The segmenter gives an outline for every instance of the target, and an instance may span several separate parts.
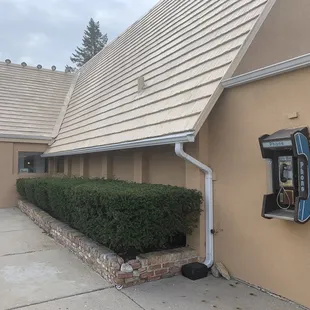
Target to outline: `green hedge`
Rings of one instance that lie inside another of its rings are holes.
[[[96,179],[98,180],[61,178],[43,178],[39,179],[17,179],[17,190],[20,195],[58,219],[67,223],[72,227],[82,232],[94,240],[109,247],[115,251],[127,251],[131,249],[143,250],[153,248],[162,248],[170,242],[174,236],[184,233],[189,234],[196,225],[201,211],[202,196],[201,192],[178,187],[159,185],[130,183],[122,181]]]

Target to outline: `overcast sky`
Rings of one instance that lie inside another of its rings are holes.
[[[63,70],[66,64],[70,64],[70,57],[76,46],[81,45],[83,33],[91,17],[100,22],[102,32],[108,34],[110,41],[122,32],[156,4],[159,0],[0,0],[0,60],[3,61],[7,58],[11,59],[13,63],[20,63],[24,61],[31,65],[42,64],[44,68],[49,68],[55,64],[59,70]]]

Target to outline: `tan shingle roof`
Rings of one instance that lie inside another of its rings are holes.
[[[40,70],[34,67],[23,67],[19,65],[0,62],[0,137],[14,138],[15,137],[22,137],[32,139],[51,139],[52,135],[53,129],[59,116],[60,111],[64,104],[64,101],[70,87],[74,75],[62,72],[42,69]]]
[[[249,34],[266,5],[267,0],[164,0],[90,61],[82,70],[68,108],[57,139],[47,153],[57,153],[66,151],[143,139],[194,130],[203,110],[207,107],[209,102]],[[145,88],[138,93],[138,79],[142,75],[145,80]]]

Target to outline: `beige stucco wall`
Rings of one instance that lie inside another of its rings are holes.
[[[147,182],[156,184],[167,184],[179,186],[185,186],[185,161],[175,156],[174,146],[164,146],[162,147],[158,147],[134,150],[118,151],[106,153],[101,153],[89,154],[88,167],[89,177],[106,177],[139,182],[143,179],[143,182]],[[72,175],[81,175],[80,170],[80,156],[75,156],[71,157]],[[111,168],[108,176],[103,167],[103,162],[108,154],[110,160],[107,164]],[[169,173],[169,171],[174,171],[173,173]]]
[[[69,159],[71,159],[71,176],[79,177],[80,175],[80,156],[76,155],[78,156],[73,156]]]
[[[212,112],[209,119],[210,147],[210,163],[216,174],[214,199],[215,207],[215,227],[218,232],[215,238],[215,247],[216,259],[223,262],[234,276],[267,289],[278,294],[310,307],[310,296],[308,290],[308,279],[306,275],[310,273],[310,224],[301,225],[294,223],[278,220],[266,220],[261,217],[262,199],[267,189],[266,165],[261,156],[257,137],[267,133],[272,133],[283,128],[305,126],[310,126],[310,107],[309,103],[310,93],[310,70],[309,68],[225,91],[223,95]],[[297,111],[301,116],[297,119],[289,120],[288,115]]]
[[[22,177],[31,177],[42,176],[42,174],[18,174],[18,152],[43,152],[47,149],[47,145],[27,143],[3,142],[0,141],[0,152],[1,156],[0,165],[1,176],[0,181],[0,208],[12,207],[16,205],[17,201],[17,196],[15,184],[17,178]]]
[[[155,184],[167,184],[177,186],[185,186],[185,161],[175,155],[173,146],[164,146],[162,147],[152,148],[148,150],[148,182]],[[173,173],[170,172],[173,171]]]
[[[96,153],[92,154],[89,154],[89,159],[88,163],[89,167],[88,168],[89,176],[93,178],[101,178],[102,176],[102,154],[100,153]]]
[[[129,151],[123,151],[113,152],[113,177],[116,179],[132,181],[134,180],[134,174],[133,157],[133,153],[130,149]]]
[[[234,76],[244,73],[305,54],[310,53],[310,42],[309,38],[310,20],[310,0],[300,0],[296,1],[290,0],[277,0],[269,15],[258,33],[244,58],[235,72]]]

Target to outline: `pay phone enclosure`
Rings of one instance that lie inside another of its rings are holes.
[[[274,218],[303,223],[307,222],[310,218],[310,200],[309,177],[310,173],[308,161],[310,157],[309,140],[309,135],[308,128],[303,128],[287,129],[281,130],[271,135],[264,135],[259,139],[262,155],[262,157],[272,162],[272,188],[273,193],[264,196],[262,214],[264,218],[270,219]]]

